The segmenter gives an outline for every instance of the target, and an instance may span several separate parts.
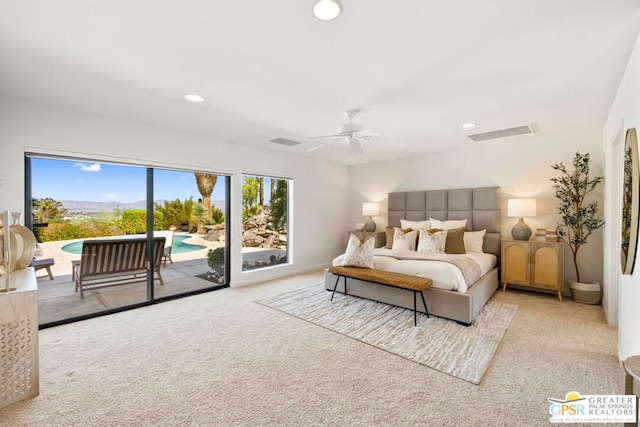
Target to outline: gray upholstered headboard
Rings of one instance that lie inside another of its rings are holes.
[[[466,230],[471,231],[487,229],[482,250],[500,257],[501,246],[500,227],[501,218],[500,211],[501,200],[499,187],[487,187],[485,188],[476,188],[445,190],[436,190],[389,193],[388,204],[388,227],[400,227],[400,220],[420,221],[432,218],[444,221],[451,219],[456,220],[467,219]]]

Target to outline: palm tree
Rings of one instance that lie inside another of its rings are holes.
[[[206,209],[206,213],[207,217],[211,217],[212,213],[211,204],[211,195],[214,188],[217,180],[217,174],[212,174],[197,172],[195,172],[195,176],[198,189],[199,193],[202,195],[202,200],[204,205]]]
[[[33,205],[34,209],[33,213],[34,219],[37,219],[37,222],[45,223],[52,219],[62,218],[68,212],[64,208],[62,203],[58,201],[51,198],[43,198],[38,200],[36,199],[33,200]]]
[[[264,204],[265,206],[264,197],[264,177],[260,177],[259,180],[259,201],[260,211],[264,211]]]

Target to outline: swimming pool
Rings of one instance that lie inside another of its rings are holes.
[[[189,239],[191,236],[175,235],[173,241],[172,254],[184,253],[198,250],[207,248],[203,245],[199,245],[184,243],[184,240]],[[65,245],[61,249],[67,252],[79,255],[82,249],[82,241],[78,241],[73,243]]]

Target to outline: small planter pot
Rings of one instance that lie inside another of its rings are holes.
[[[578,282],[569,280],[569,285],[572,297],[574,301],[585,304],[599,304],[601,300],[602,292],[600,283],[596,282]]]

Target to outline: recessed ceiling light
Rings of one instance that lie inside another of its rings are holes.
[[[205,98],[197,94],[188,94],[184,96],[184,98],[192,102],[203,102]]]
[[[328,21],[332,20],[336,18],[340,15],[342,11],[342,7],[341,3],[337,0],[317,0],[314,5],[312,10],[315,17],[320,20],[324,21]]]
[[[466,123],[462,125],[463,126],[461,127],[466,129],[475,127],[478,124],[474,123]]]

